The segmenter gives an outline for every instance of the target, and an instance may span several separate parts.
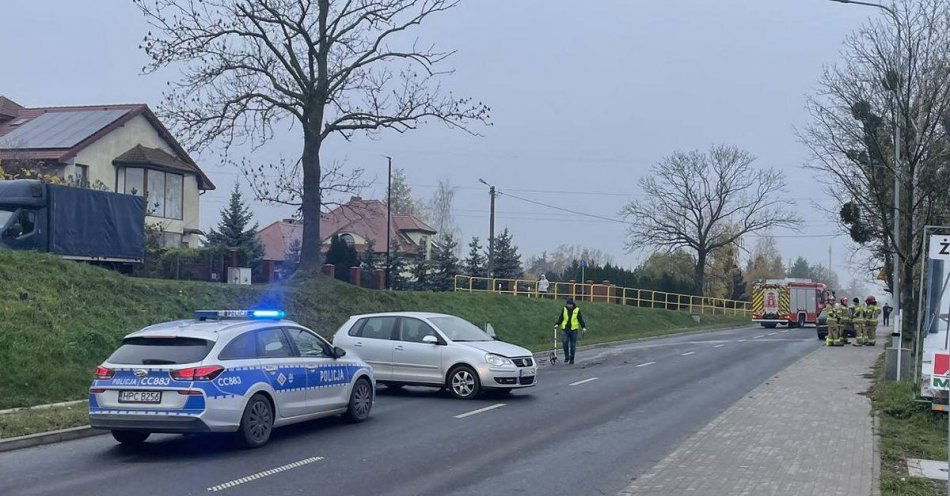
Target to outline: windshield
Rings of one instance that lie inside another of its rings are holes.
[[[471,341],[490,341],[493,339],[481,329],[466,320],[452,316],[446,316],[444,317],[436,317],[428,319],[435,325],[450,339],[454,341],[466,342]]]
[[[108,362],[115,364],[153,365],[167,365],[191,363],[198,362],[204,359],[213,346],[214,342],[202,339],[178,337],[174,338],[153,338],[136,337],[125,339],[120,347],[109,357]]]

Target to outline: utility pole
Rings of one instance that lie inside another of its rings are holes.
[[[392,290],[391,279],[391,266],[392,262],[391,243],[391,205],[392,183],[392,157],[386,156],[388,163],[387,202],[387,221],[386,242],[387,246],[386,251],[386,274],[385,272],[386,281],[385,281],[387,289]]]
[[[497,194],[495,186],[489,184],[480,177],[479,182],[489,187],[490,199],[490,215],[489,238],[488,274],[489,279],[493,278],[494,270],[494,239],[495,217],[495,202]]]

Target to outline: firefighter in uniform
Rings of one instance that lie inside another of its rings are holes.
[[[842,346],[848,343],[846,332],[847,327],[851,322],[851,310],[848,306],[848,301],[846,297],[840,297],[840,303],[837,307],[838,311],[839,331],[836,337],[836,345]]]
[[[829,306],[826,321],[828,328],[828,332],[826,336],[825,345],[828,346],[838,346],[838,336],[840,332],[839,315],[839,307],[833,303]]]
[[[876,342],[876,333],[878,320],[881,310],[877,305],[876,299],[872,294],[866,298],[866,305],[864,315],[865,319],[864,324],[865,345],[870,346],[875,346]]]
[[[853,306],[851,314],[855,333],[855,339],[854,346],[863,346],[866,342],[864,330],[865,308],[861,303],[859,298],[855,297],[853,300]]]

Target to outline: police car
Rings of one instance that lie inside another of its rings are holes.
[[[267,442],[274,427],[341,413],[352,422],[360,422],[368,417],[374,400],[375,382],[372,369],[358,357],[332,346],[320,336],[294,322],[284,319],[284,312],[270,310],[196,311],[194,319],[156,324],[126,336],[119,347],[95,372],[89,395],[90,426],[111,430],[115,439],[124,444],[141,444],[152,433],[233,432],[246,447],[259,447]]]

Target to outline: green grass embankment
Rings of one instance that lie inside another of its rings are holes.
[[[458,315],[480,326],[490,321],[501,339],[538,351],[551,348],[553,322],[562,303],[507,295],[416,292],[391,292],[362,289],[324,277],[315,277],[267,286],[236,286],[223,284],[131,278],[118,273],[48,255],[0,250],[0,409],[84,398],[93,368],[110,354],[123,336],[152,323],[190,317],[195,309],[280,307],[287,311],[288,317],[329,337],[350,315],[384,311],[432,311]],[[698,324],[688,313],[643,309],[613,304],[580,302],[590,331],[581,341],[585,344],[667,334],[689,329],[745,323],[748,319],[705,315]]]

